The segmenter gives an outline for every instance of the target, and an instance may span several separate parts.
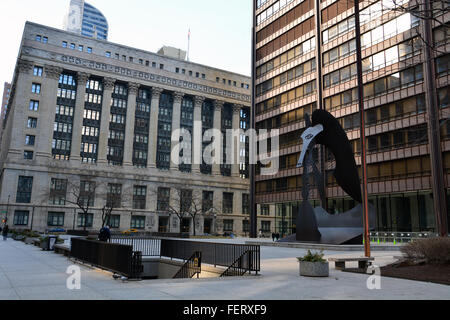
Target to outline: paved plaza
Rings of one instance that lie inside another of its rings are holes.
[[[261,275],[256,277],[200,279],[186,280],[155,280],[123,282],[112,278],[111,273],[81,266],[81,290],[67,290],[66,283],[69,276],[66,272],[68,267],[74,264],[67,257],[50,252],[45,252],[36,247],[8,239],[7,242],[0,241],[0,300],[49,300],[109,300],[113,299],[126,300],[282,300],[315,299],[362,299],[366,300],[383,299],[450,299],[450,290],[449,286],[389,278],[381,278],[381,290],[367,290],[368,275],[355,274],[336,271],[332,262],[330,266],[330,278],[309,278],[299,277],[299,269],[296,257],[304,255],[307,250],[261,246]],[[394,257],[399,255],[398,251],[374,252],[375,264],[381,266],[394,262]],[[358,256],[362,253],[348,252],[337,252],[325,251],[326,257],[345,256]],[[243,243],[245,239],[223,240],[221,242]]]

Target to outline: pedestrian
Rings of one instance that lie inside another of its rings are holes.
[[[273,243],[275,240],[275,238],[276,236],[274,232],[272,233],[272,237]]]
[[[9,230],[8,224],[7,226],[6,223],[2,231],[3,239],[5,241],[7,241],[7,238]]]
[[[260,228],[259,233],[259,238],[262,238],[262,231]]]
[[[276,239],[278,242],[280,238],[280,234],[278,232],[276,235]]]
[[[108,242],[111,238],[111,232],[109,226],[106,226],[102,228],[99,233],[99,241],[106,242]]]

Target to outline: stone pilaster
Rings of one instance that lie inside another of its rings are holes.
[[[63,70],[62,68],[50,65],[44,65],[44,77],[42,78],[41,91],[42,101],[46,102],[40,104],[40,116],[38,121],[39,135],[36,147],[36,160],[43,159],[49,159],[52,155],[52,144],[56,111],[59,78]]]
[[[23,127],[26,126],[28,115],[28,106],[30,98],[32,82],[31,77],[31,71],[33,67],[33,63],[29,61],[20,59],[18,63],[16,70],[17,79],[15,85],[15,92],[14,99],[11,101],[13,104],[9,106],[9,110],[8,127],[3,131],[3,141],[9,133],[7,128],[11,127],[10,139],[10,144],[8,152],[8,159],[13,162],[23,159],[23,148],[25,140],[25,135]],[[13,121],[11,126],[11,121]]]
[[[232,173],[232,177],[239,177],[240,173],[240,136],[236,137],[235,138],[233,134],[233,152]],[[243,106],[241,105],[233,105],[233,109],[232,128],[234,130],[239,130],[240,128],[240,113]]]
[[[164,89],[154,87],[152,90],[152,94],[151,109],[149,134],[148,155],[148,168],[156,168],[156,163],[158,140],[158,135],[159,113],[159,109],[160,97]]]
[[[70,161],[81,161],[81,143],[83,123],[84,112],[85,102],[86,84],[89,79],[90,75],[86,73],[79,72],[77,78],[77,87],[76,104],[74,112],[74,118],[72,138],[71,152]]]
[[[202,124],[202,108],[205,98],[200,96],[196,96],[194,103],[194,122],[193,132],[192,155],[192,173],[200,173],[200,165],[202,164],[203,154],[203,150],[202,145],[203,147]]]
[[[135,83],[129,83],[128,90],[127,114],[126,123],[125,143],[124,150],[124,166],[133,166],[134,139],[135,135],[134,132],[136,115],[135,117],[137,101],[137,96],[139,88],[139,84]]]
[[[214,102],[214,129],[221,130],[222,128],[222,111],[224,106],[224,102],[216,100]],[[213,163],[212,168],[212,174],[215,175],[221,175],[221,164],[223,160],[223,141],[221,138],[221,140],[217,142],[217,144],[218,150],[215,151],[220,153],[218,159],[220,159],[219,163]]]
[[[175,92],[173,95],[173,101],[174,99],[173,107],[172,130],[172,149],[174,145],[179,143],[179,139],[180,139],[179,135],[174,135],[181,127],[181,105],[183,100],[184,94],[179,92]],[[175,171],[179,171],[180,159],[178,155],[174,158],[171,157],[171,161],[170,170]]]
[[[110,116],[111,112],[112,95],[114,88],[115,83],[115,79],[111,78],[105,78],[103,82],[103,89],[104,87],[103,96],[102,107],[101,120],[100,133],[98,151],[98,164],[107,164],[107,152],[109,133]]]

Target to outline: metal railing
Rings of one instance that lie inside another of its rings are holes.
[[[164,239],[148,237],[121,237],[113,236],[110,241],[112,243],[132,246],[133,250],[141,252],[143,257],[164,257],[186,261],[190,259],[195,252],[201,252],[202,263],[229,268],[242,256],[247,253],[245,260],[249,260],[244,264],[248,273],[255,272],[257,275],[260,270],[260,245],[245,245],[205,242],[176,239]]]
[[[201,272],[201,259],[202,255],[201,252],[195,252],[191,257],[182,267],[173,278],[174,279],[188,279],[193,278],[196,274],[198,279]]]
[[[371,242],[379,244],[388,243],[398,244],[399,243],[409,243],[413,241],[423,239],[432,238],[438,236],[434,233],[430,232],[397,232],[380,231],[376,232],[371,232],[370,235]]]
[[[129,245],[116,244],[84,239],[78,238],[71,238],[71,250],[70,257],[85,263],[107,270],[111,271],[129,278],[137,278],[143,270],[142,261],[142,254],[139,252],[133,252],[133,247]]]
[[[253,268],[249,265],[253,262],[251,258],[252,258],[251,252],[247,251],[241,255],[237,260],[222,273],[220,277],[238,276],[242,276],[246,274],[248,270],[250,270]]]
[[[185,261],[191,257],[194,252],[198,251],[202,253],[202,262],[208,264],[216,266],[222,266],[228,268],[240,257],[245,253],[248,252],[248,258],[251,262],[247,264],[247,271],[250,275],[254,271],[257,275],[260,270],[260,245],[242,245],[232,244],[216,243],[192,241],[175,240],[167,239],[161,239],[161,256],[184,260]]]
[[[146,237],[126,236],[111,236],[110,243],[116,244],[129,245],[133,247],[133,251],[137,251],[141,252],[143,257],[160,257],[161,240],[157,238]]]

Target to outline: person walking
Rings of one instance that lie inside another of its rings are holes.
[[[8,224],[7,226],[6,223],[2,231],[3,239],[5,241],[7,241],[7,238],[9,230]]]
[[[99,241],[106,242],[108,242],[110,240],[111,236],[111,232],[109,228],[109,226],[106,226],[102,228],[99,233]]]

